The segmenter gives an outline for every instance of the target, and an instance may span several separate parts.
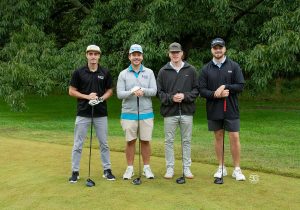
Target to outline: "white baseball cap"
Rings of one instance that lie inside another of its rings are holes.
[[[100,47],[96,45],[89,45],[88,47],[87,45],[86,52],[92,51],[95,51],[101,53]]]

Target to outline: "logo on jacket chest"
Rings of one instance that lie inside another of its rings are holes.
[[[232,73],[232,70],[228,70],[228,73]]]
[[[141,74],[143,75],[140,76],[144,79],[148,79],[148,75]]]
[[[104,78],[104,76],[100,75],[98,75],[98,79],[103,80]]]

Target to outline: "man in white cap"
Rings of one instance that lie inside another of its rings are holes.
[[[117,95],[119,99],[122,99],[122,103],[121,124],[126,136],[126,150],[127,168],[123,176],[125,180],[131,179],[134,174],[133,166],[135,150],[135,145],[138,135],[141,145],[141,151],[144,164],[143,173],[144,176],[149,179],[153,179],[154,175],[151,170],[150,165],[150,159],[151,151],[150,142],[152,138],[153,122],[154,117],[151,97],[156,95],[157,90],[155,77],[152,70],[142,65],[143,57],[143,51],[141,46],[137,44],[133,44],[130,48],[128,57],[131,63],[129,67],[120,72],[117,84]],[[138,129],[138,122],[139,124],[139,132]],[[139,101],[139,108],[138,104]]]
[[[107,141],[107,106],[106,101],[113,93],[113,86],[112,77],[109,71],[101,66],[100,67],[99,61],[101,54],[100,46],[95,45],[89,45],[86,50],[87,65],[84,66],[74,71],[72,75],[69,88],[69,95],[77,98],[77,114],[75,123],[74,138],[74,143],[72,153],[72,175],[69,179],[69,183],[76,183],[79,178],[80,161],[82,152],[82,148],[87,132],[89,125],[90,127],[92,116],[93,118],[93,122],[100,147],[100,152],[102,164],[104,172],[103,177],[109,180],[115,180],[115,176],[112,174],[111,167],[109,147]],[[95,111],[92,114],[92,104]],[[95,101],[98,103],[90,103]]]

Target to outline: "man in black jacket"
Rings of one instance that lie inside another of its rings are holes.
[[[224,40],[220,38],[216,38],[211,43],[211,50],[213,57],[213,59],[203,67],[202,72],[199,78],[200,95],[206,98],[206,107],[208,123],[208,128],[210,131],[214,131],[215,139],[215,149],[217,158],[219,163],[219,167],[217,171],[214,175],[215,178],[222,178],[222,164],[223,166],[223,176],[227,176],[227,171],[222,161],[223,159],[223,141],[224,129],[228,131],[229,133],[231,152],[235,168],[232,174],[232,177],[239,181],[246,180],[240,168],[240,144],[239,135],[240,125],[238,101],[238,93],[242,92],[245,81],[241,70],[238,64],[225,56],[226,49]]]
[[[161,101],[161,105],[160,112],[164,119],[165,145],[165,154],[167,171],[164,177],[167,179],[171,179],[174,175],[174,141],[176,129],[179,125],[181,134],[183,157],[184,174],[186,178],[194,178],[194,177],[190,169],[191,163],[191,142],[193,119],[193,115],[195,111],[195,101],[199,93],[198,90],[197,76],[195,68],[186,62],[183,61],[183,53],[181,45],[178,43],[172,43],[169,47],[169,56],[171,61],[161,68],[158,74],[157,83],[158,96]]]

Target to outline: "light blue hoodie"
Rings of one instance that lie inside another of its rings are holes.
[[[117,84],[117,97],[122,100],[122,110],[121,119],[137,120],[137,97],[133,95],[130,91],[133,87],[137,86],[141,88],[144,92],[144,96],[139,98],[139,107],[140,119],[148,119],[154,117],[151,97],[156,95],[157,90],[156,81],[154,74],[152,70],[141,65],[139,73],[134,72],[130,64],[130,66],[119,73]]]

